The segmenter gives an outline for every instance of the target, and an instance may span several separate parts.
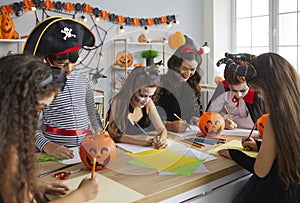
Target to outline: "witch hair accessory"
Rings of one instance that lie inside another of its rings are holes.
[[[187,48],[183,48],[180,52],[181,54],[190,53],[196,53],[201,56],[202,55],[204,54],[204,49],[202,47],[198,50],[195,50],[189,47],[185,47]]]
[[[240,76],[243,76],[248,80],[252,78],[257,76],[257,72],[255,68],[251,63],[256,57],[257,56],[245,53],[239,54],[235,54],[225,53],[225,57],[227,58],[223,58],[218,61],[216,65],[219,67],[222,64],[226,64],[227,67],[228,65],[229,70],[236,74]],[[237,60],[248,62],[251,64],[246,65],[239,65],[234,62],[234,61],[238,61]]]

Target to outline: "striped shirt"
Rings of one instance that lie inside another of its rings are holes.
[[[79,135],[75,136],[67,135],[63,135],[53,134],[44,130],[44,126],[48,125],[52,127],[67,130],[83,130],[88,129],[90,124],[91,129],[96,132],[100,130],[100,127],[97,121],[96,115],[95,113],[96,109],[94,100],[94,96],[91,84],[88,78],[84,75],[80,74],[75,70],[67,79],[66,85],[63,91],[58,94],[58,95],[48,107],[44,109],[41,120],[42,124],[42,129],[38,130],[35,136],[35,142],[37,147],[42,151],[43,148],[47,143],[52,142],[68,147],[72,147],[79,146],[87,134]]]

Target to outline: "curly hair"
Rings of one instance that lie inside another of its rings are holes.
[[[300,126],[299,128],[300,119],[299,115],[300,109],[300,79],[298,74],[293,66],[289,62],[279,55],[275,53],[266,53],[258,56],[252,63],[257,72],[257,76],[251,78],[248,82],[252,88],[259,88],[263,90],[266,106],[268,107],[270,120],[274,129],[277,151],[277,162],[279,171],[279,175],[286,187],[290,184],[300,184],[300,136]]]
[[[34,135],[38,125],[38,110],[37,106],[39,98],[45,97],[60,90],[61,86],[57,84],[55,80],[50,80],[47,84],[39,85],[44,81],[51,76],[52,72],[50,68],[46,64],[42,63],[40,58],[29,55],[18,54],[4,57],[0,59],[0,96],[1,100],[0,105],[0,155],[0,163],[2,163],[2,167],[0,167],[0,190],[3,195],[3,190],[12,198],[9,202],[24,202],[24,192],[25,190],[32,194],[38,194],[38,189],[35,183],[36,180],[34,176],[35,152]]]

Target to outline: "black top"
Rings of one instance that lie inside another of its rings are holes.
[[[284,189],[284,185],[279,176],[278,171],[277,160],[275,160],[271,169],[269,173],[266,177],[262,178],[258,177],[254,172],[254,166],[255,158],[250,157],[238,150],[230,149],[230,154],[233,160],[234,160],[240,165],[249,171],[253,173],[247,184],[239,191],[232,202],[235,203],[280,203],[296,203],[300,202],[300,184],[296,185],[292,183],[287,190]]]
[[[171,77],[178,77],[176,72],[171,74],[167,74],[162,76],[161,80],[161,84],[157,91],[156,95],[155,95],[153,100],[163,121],[174,121],[179,119],[174,116],[174,113],[183,119],[188,121],[194,116],[200,117],[203,112],[203,108],[200,100],[200,96],[196,98],[194,91],[187,82],[181,82]]]

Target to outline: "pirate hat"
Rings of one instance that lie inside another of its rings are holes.
[[[47,56],[55,56],[59,55],[64,54],[78,50],[84,46],[91,47],[95,45],[95,36],[89,28],[79,21],[73,19],[60,17],[49,17],[44,20],[37,25],[32,31],[26,41],[23,52],[32,54],[43,58]]]

